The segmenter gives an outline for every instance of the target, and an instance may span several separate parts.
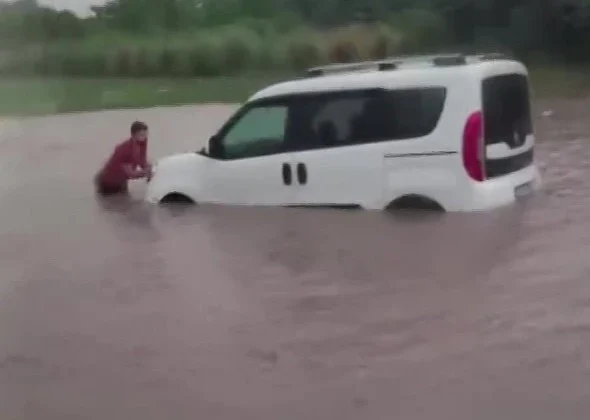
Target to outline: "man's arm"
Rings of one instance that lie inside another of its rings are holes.
[[[149,183],[150,179],[151,181],[152,171],[152,166],[150,162],[148,161],[147,156],[147,145],[145,145],[145,146],[141,148],[141,152],[139,158],[138,166],[140,167],[142,171],[142,176],[140,177],[145,177]]]
[[[142,169],[147,170],[151,170],[151,163],[148,161],[147,156],[147,145],[145,145],[145,146],[141,148],[141,151],[139,159],[139,165]]]
[[[143,167],[139,169],[134,169],[132,165],[128,164],[124,164],[126,165],[123,165],[123,170],[126,175],[129,179],[138,179],[146,177],[152,171],[149,169],[143,168]]]

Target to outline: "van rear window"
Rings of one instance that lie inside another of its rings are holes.
[[[518,147],[523,143],[527,135],[532,134],[532,127],[528,80],[526,76],[521,74],[506,74],[485,78],[482,84],[484,128],[485,141],[487,145],[504,142],[511,147]]]

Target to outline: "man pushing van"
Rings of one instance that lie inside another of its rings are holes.
[[[131,136],[116,146],[110,157],[99,172],[95,176],[94,181],[97,193],[101,195],[109,195],[125,193],[128,191],[128,181],[134,179],[140,179],[145,178],[149,181],[151,177],[152,171],[151,165],[147,159],[148,128],[146,124],[137,120],[130,127]]]

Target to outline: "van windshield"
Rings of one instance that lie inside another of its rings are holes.
[[[524,142],[527,135],[532,134],[532,127],[528,80],[526,76],[521,74],[505,74],[486,78],[482,84],[484,127],[485,144],[488,145],[504,142],[513,148],[520,147]]]

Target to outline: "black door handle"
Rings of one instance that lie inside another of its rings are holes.
[[[301,185],[305,185],[307,182],[307,172],[305,164],[301,163],[297,163],[297,173],[298,181]]]
[[[286,163],[285,162],[282,166],[282,173],[283,183],[286,185],[291,185],[292,183],[292,173],[290,164]]]

